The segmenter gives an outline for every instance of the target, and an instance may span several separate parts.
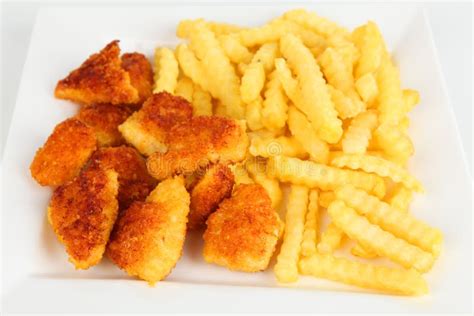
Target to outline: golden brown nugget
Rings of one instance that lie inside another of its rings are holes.
[[[191,104],[183,98],[164,92],[153,95],[145,101],[142,108],[126,120],[123,124],[119,126],[119,130],[127,141],[140,151],[143,155],[148,156],[156,152],[165,152],[167,148],[166,143],[166,136],[172,127],[181,122],[187,122],[191,119],[193,110]]]
[[[111,235],[107,251],[108,257],[131,276],[136,276],[152,284],[165,278],[173,269],[181,255],[186,232],[187,216],[189,212],[189,206],[190,200],[189,195],[185,188],[183,178],[179,177],[163,181],[154,189],[145,202],[135,202],[119,218]]]
[[[75,118],[70,118],[57,125],[52,133],[48,138],[46,142],[37,152],[30,166],[31,175],[40,185],[58,186],[77,176],[82,168],[96,148],[96,139],[94,130]]]
[[[236,187],[232,196],[221,203],[217,211],[210,215],[207,221],[207,229],[204,234],[204,259],[208,262],[224,266],[232,270],[237,270],[247,272],[254,272],[266,269],[276,246],[282,225],[277,213],[272,208],[270,198],[262,186],[255,184],[242,184]]]
[[[153,72],[151,64],[148,60],[143,54],[134,52],[136,53],[126,53],[122,55],[122,68],[129,73],[131,84],[138,92],[139,97],[138,104],[142,104],[146,99],[152,95],[153,83]]]
[[[108,104],[95,104],[97,105],[84,106],[80,108],[77,118],[88,126],[95,130],[98,146],[117,146],[123,144],[125,141],[118,129],[118,126],[124,122],[133,112],[131,108],[127,106],[119,106]]]
[[[165,153],[157,152],[150,156],[147,161],[148,169],[151,175],[158,179],[164,179],[175,174],[189,174],[212,163],[220,162],[224,164],[242,161],[245,157],[249,142],[248,137],[245,131],[245,123],[227,118],[215,116],[198,116],[193,118],[188,122],[175,125],[169,132],[166,139],[168,149]]]
[[[103,148],[98,150],[92,155],[88,168],[98,168],[111,169],[115,170],[118,174],[119,187],[118,196],[119,205],[121,210],[128,208],[134,201],[144,201],[149,194],[157,184],[156,180],[148,174],[145,161],[141,156],[134,148],[126,146],[111,148]]]
[[[122,61],[119,56],[120,52],[118,40],[114,40],[98,53],[92,55],[78,68],[74,70],[65,78],[58,82],[55,91],[55,95],[57,98],[69,100],[82,104],[110,103],[115,105],[120,104],[130,104],[139,102],[139,95],[137,90],[132,86],[129,73],[122,68]]]
[[[73,180],[57,188],[54,192],[48,208],[48,219],[58,238],[65,246],[71,262],[75,265],[76,269],[87,269],[96,264],[101,260],[113,226],[117,217],[118,209],[117,197],[118,187],[117,173],[114,171],[97,168],[84,171]]]
[[[220,164],[216,164],[209,167],[201,178],[197,179],[196,184],[192,187],[191,194],[191,201],[188,228],[195,229],[204,225],[209,215],[215,211],[222,200],[230,196],[234,183],[234,177],[232,172],[226,165]]]

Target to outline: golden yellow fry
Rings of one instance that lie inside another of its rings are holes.
[[[305,186],[293,185],[292,184],[290,193],[288,198],[287,211],[285,218],[285,230],[280,252],[277,257],[277,263],[275,264],[274,271],[279,282],[283,282],[285,283],[298,281],[298,263],[303,236],[305,215],[307,210],[308,198],[308,190]]]
[[[263,102],[262,117],[262,123],[267,129],[272,130],[278,130],[284,127],[286,123],[287,117],[287,107],[288,109],[287,101],[288,101],[280,81],[277,74],[277,69],[270,74],[265,88],[264,95],[265,97]]]
[[[298,82],[293,76],[284,58],[277,58],[275,61],[276,74],[286,94],[293,102],[293,103],[297,102],[303,104],[302,98],[298,90]],[[312,113],[314,115],[316,114]]]
[[[345,28],[341,27],[337,24],[312,12],[309,12],[303,9],[295,9],[287,12],[282,16],[286,19],[295,22],[315,32],[324,36],[329,37],[336,35],[345,37],[349,37],[349,32]]]
[[[404,116],[400,121],[398,125],[400,130],[405,133],[407,133],[407,131],[410,125],[410,120],[408,116]]]
[[[258,63],[256,62],[263,64],[264,68],[267,73],[273,70],[274,68],[274,63],[276,58],[277,58],[279,51],[278,44],[275,42],[269,42],[271,43],[266,43],[264,44],[257,50],[252,58],[252,63]]]
[[[205,72],[201,63],[197,58],[192,50],[185,44],[179,44],[176,49],[177,58],[180,66],[184,74],[192,80],[195,84],[200,86],[204,90],[209,92],[210,90]]]
[[[370,107],[376,99],[378,94],[378,90],[377,83],[375,77],[372,73],[368,73],[358,78],[355,82],[355,88],[357,92],[364,102]]]
[[[369,221],[377,225],[396,236],[402,238],[426,251],[430,252],[436,257],[438,256],[442,246],[443,235],[439,229],[433,228],[421,221],[415,218],[408,213],[393,208],[388,204],[380,200],[376,197],[370,195],[363,191],[350,186],[344,186],[336,190],[336,194],[337,198],[343,201],[349,206],[354,208],[361,214],[366,216]]]
[[[337,200],[329,205],[328,212],[334,224],[344,231],[350,238],[359,242],[362,246],[367,247],[376,251],[378,255],[385,256],[407,268],[412,267],[421,272],[425,272],[429,270],[433,264],[434,258],[432,254],[424,251],[417,247],[408,243],[404,240],[396,237],[390,233],[383,230],[378,226],[370,223],[365,217],[357,214],[355,210],[345,205],[344,202]]]
[[[368,147],[370,140],[372,136],[372,132],[375,128],[377,124],[377,116],[375,111],[370,110],[359,114],[353,118],[349,126],[343,136],[342,141],[342,149],[344,153],[349,153],[360,154],[365,153]]]
[[[335,199],[335,193],[332,191],[324,191],[319,194],[319,205],[322,207],[327,208]]]
[[[354,42],[359,49],[360,53],[360,57],[355,69],[355,78],[358,79],[367,74],[374,73],[379,67],[382,62],[385,50],[385,44],[382,36],[377,26],[374,22],[369,21],[368,23],[357,28],[353,32],[352,36]]]
[[[317,246],[319,253],[331,253],[335,251],[341,244],[344,233],[341,229],[332,223],[330,223],[326,229],[321,235],[321,239]]]
[[[387,201],[391,206],[393,208],[407,213],[409,205],[410,204],[413,198],[413,192],[402,184],[400,183],[395,186],[395,187],[392,191],[391,195],[387,200]]]
[[[316,251],[317,235],[319,218],[318,191],[314,189],[310,191],[309,198],[308,209],[305,222],[304,227],[303,239],[301,245],[301,256],[308,256],[313,255]]]
[[[196,85],[194,90],[193,97],[192,106],[193,104],[193,115],[198,116],[202,115],[206,116],[210,116],[213,114],[212,111],[212,98],[210,94],[206,91],[203,90],[200,86]]]
[[[365,171],[365,172],[377,174],[382,177],[387,177],[397,183],[403,183],[408,188],[420,192],[424,191],[422,184],[414,177],[409,174],[407,170],[392,162],[379,157],[360,154],[345,154],[335,158],[331,161],[331,165],[340,168],[349,168],[355,170],[360,169]]]
[[[288,125],[291,133],[298,142],[302,144],[303,148],[309,153],[310,159],[316,162],[320,163],[327,164],[329,156],[329,148],[327,144],[321,140],[313,129],[309,121],[304,114],[297,110],[295,107],[291,106],[288,111]]]
[[[328,84],[327,87],[331,97],[331,99],[338,114],[339,118],[345,119],[354,117],[365,110],[366,106],[362,101],[356,98],[351,98],[345,95],[344,93]]]
[[[294,71],[297,77],[298,83],[298,87],[301,97],[294,99],[293,101],[298,109],[305,113],[314,128],[322,140],[331,143],[336,143],[340,138],[342,134],[342,122],[339,120],[324,79],[320,69],[308,48],[303,44],[299,38],[291,34],[282,37],[280,41],[280,49],[283,56],[287,59],[290,66]]]
[[[351,70],[344,62],[344,58],[340,52],[333,48],[329,47],[324,51],[318,59],[322,71],[328,83],[335,88],[345,93],[353,89],[354,82]]]
[[[309,275],[320,278],[325,278],[330,280],[343,282],[351,285],[378,290],[390,293],[405,295],[419,295],[426,294],[428,290],[427,284],[420,274],[413,270],[407,270],[374,265],[349,260],[342,258],[337,258],[331,255],[325,254],[314,254],[313,256],[301,259],[299,263],[299,268],[302,274]]]
[[[418,91],[410,89],[405,89],[402,91],[403,95],[405,110],[405,112],[408,112],[412,110],[420,101],[420,96]]]
[[[177,85],[175,90],[175,94],[184,98],[189,102],[193,102],[194,85],[191,79],[187,77],[183,76],[178,80]]]
[[[259,184],[265,189],[269,196],[272,202],[272,206],[275,210],[278,207],[282,199],[283,195],[282,191],[279,184],[278,180],[268,177],[266,173],[266,163],[258,163],[256,159],[248,159],[246,162],[246,168],[249,173],[254,181],[254,182]]]
[[[202,19],[196,19],[203,22],[210,28],[212,32],[216,34],[216,36],[225,35],[232,33],[238,32],[242,30],[242,27],[236,25],[225,23],[205,21]],[[182,38],[189,38],[190,34],[193,30],[193,27],[196,20],[181,20],[177,28],[176,33],[177,37]]]
[[[157,48],[155,51],[154,87],[153,92],[156,93],[163,91],[166,91],[173,94],[176,88],[179,72],[178,63],[172,50],[168,48]]]
[[[262,104],[263,100],[259,95],[255,100],[251,102],[246,105],[246,119],[249,129],[253,131],[261,129],[263,127],[261,119]]]
[[[397,126],[388,124],[381,124],[374,132],[374,137],[377,144],[379,148],[383,150],[385,154],[396,161],[401,165],[404,166],[409,157],[413,155],[414,149],[412,142],[409,137],[409,136],[402,132]]]
[[[226,114],[231,117],[237,119],[243,119],[245,112],[240,96],[240,87],[239,80],[229,59],[224,52],[213,32],[208,28],[204,22],[197,20],[193,25],[193,30],[189,35],[191,46],[195,53],[197,58],[201,61],[203,69],[208,78],[212,78],[212,80],[208,80],[209,91],[213,97],[217,98],[222,101],[226,108]]]
[[[241,80],[240,91],[241,96],[244,103],[249,104],[259,98],[265,82],[265,72],[263,64],[260,62],[252,62],[247,66],[243,76]]]
[[[357,171],[340,169],[317,163],[310,161],[305,161],[295,158],[280,156],[269,157],[267,170],[283,182],[289,182],[294,184],[305,185],[311,188],[319,188],[325,191],[333,190],[342,185],[346,184],[350,184],[356,187],[375,194],[380,197],[385,196],[385,186],[383,178],[376,175]]]
[[[242,163],[239,163],[230,165],[229,166],[234,176],[235,187],[240,184],[251,184],[255,182],[250,178],[250,177],[245,167]]]
[[[336,45],[332,45],[333,48],[341,55],[343,63],[344,63],[346,68],[350,73],[353,81],[354,81],[353,74],[352,76],[354,67],[358,61],[359,57],[360,57],[360,53],[358,49],[352,42],[344,40],[343,42],[339,43]]]
[[[392,62],[389,57],[383,58],[383,60],[376,74],[376,79],[379,92],[376,102],[377,102],[377,109],[379,113],[379,119],[381,123],[394,124],[398,124],[405,114],[406,110],[405,102],[401,88],[400,78],[398,70]]]
[[[249,152],[254,156],[259,156],[267,158],[271,156],[283,155],[290,157],[306,158],[307,156],[306,152],[302,145],[293,137],[279,136],[281,137],[273,138],[274,137],[269,138],[255,137],[251,139],[251,143],[249,148]]]
[[[229,59],[234,63],[248,63],[252,59],[252,55],[250,51],[245,46],[241,44],[238,35],[234,34],[227,34],[218,37],[219,43]]]
[[[377,253],[373,250],[366,247],[363,247],[360,243],[356,243],[351,249],[351,254],[358,257],[368,259],[372,259],[377,257]]]

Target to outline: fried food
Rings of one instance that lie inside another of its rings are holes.
[[[148,169],[151,175],[160,180],[175,174],[188,174],[206,166],[210,163],[222,162],[223,164],[242,161],[245,157],[249,141],[245,130],[245,126],[244,122],[217,116],[199,116],[193,118],[187,122],[182,122],[172,127],[167,135],[166,142],[168,149],[165,153],[157,152],[149,157],[147,163]]]
[[[251,272],[265,270],[275,249],[281,229],[281,223],[277,213],[271,208],[271,200],[263,188],[257,184],[242,184],[236,187],[232,196],[221,203],[217,211],[212,213],[207,221],[207,229],[204,234],[204,259],[208,262],[224,266],[232,270]]]
[[[156,152],[165,152],[167,148],[166,143],[166,136],[173,126],[181,122],[186,122],[191,119],[193,110],[191,104],[183,98],[172,95],[166,92],[154,94],[145,101],[142,108],[126,120],[123,124],[119,126],[119,130],[127,142],[131,144],[144,155],[148,156]]]
[[[131,108],[126,106],[119,106],[107,104],[94,104],[96,105],[85,106],[81,107],[79,112],[76,117],[85,124],[94,130],[97,140],[98,146],[102,147],[109,146],[117,146],[123,144],[125,141],[118,129],[118,126],[124,122],[133,112]]]
[[[153,81],[153,72],[152,67],[150,63],[147,58],[143,54],[134,52],[135,53],[126,53],[122,55],[122,68],[129,73],[131,85],[138,91],[138,96],[139,98],[137,103],[141,105],[144,101],[152,95]]]
[[[119,205],[121,210],[125,210],[135,201],[143,201],[157,184],[156,180],[148,174],[146,167],[146,162],[134,148],[125,146],[111,148],[103,148],[98,150],[92,155],[88,168],[95,168],[100,167],[106,169],[114,169],[118,174],[119,187],[118,196]]]
[[[111,235],[107,250],[107,254],[111,260],[130,275],[135,276],[146,281],[152,285],[166,277],[174,267],[181,255],[186,232],[186,226],[190,200],[184,184],[183,178],[177,177],[162,182],[154,189],[145,202],[135,202],[119,218]]]
[[[106,170],[99,168],[93,168],[83,172],[73,180],[57,188],[54,192],[48,208],[48,219],[60,242],[64,244],[70,260],[77,269],[87,269],[96,264],[101,260],[118,212],[118,205],[117,200],[118,186],[117,173],[112,170]]]
[[[57,125],[45,144],[37,152],[30,166],[31,175],[41,185],[57,186],[62,184],[78,175],[81,169],[96,148],[96,139],[94,130],[75,118],[70,118]]]
[[[55,97],[68,100],[83,104],[108,103],[116,105],[137,103],[139,99],[138,91],[132,86],[129,73],[122,68],[122,61],[119,56],[120,52],[118,40],[114,40],[98,53],[92,55],[78,68],[74,70],[65,78],[58,82],[55,91]]]
[[[231,170],[226,165],[220,164],[216,164],[209,167],[201,178],[197,180],[191,191],[191,199],[188,228],[193,229],[200,227],[204,225],[209,215],[213,213],[217,208],[219,204],[223,199],[228,198],[231,194],[234,183],[234,176]]]

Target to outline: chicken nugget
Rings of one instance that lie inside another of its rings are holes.
[[[117,173],[114,171],[97,168],[86,170],[73,180],[57,188],[54,192],[48,208],[48,219],[60,242],[65,245],[70,261],[75,265],[76,269],[87,269],[96,264],[101,260],[113,226],[117,217],[118,209],[117,197],[118,187]]]
[[[114,40],[98,53],[92,55],[78,68],[74,70],[65,78],[58,82],[55,91],[55,95],[57,98],[69,100],[82,104],[110,103],[115,105],[120,104],[130,104],[139,102],[139,95],[137,90],[132,86],[129,73],[122,68],[122,61],[119,56],[120,52],[118,40]]]
[[[107,104],[97,104],[95,105],[85,106],[81,107],[79,112],[76,117],[85,124],[94,129],[99,146],[103,147],[108,146],[117,146],[123,144],[125,141],[117,127],[121,124],[132,114],[133,110],[127,106],[119,106]]]
[[[234,177],[232,172],[226,165],[220,164],[216,164],[211,166],[207,169],[202,177],[197,180],[191,191],[191,199],[189,219],[188,228],[195,229],[204,225],[209,215],[215,211],[222,200],[230,196],[234,182]]]
[[[164,179],[175,174],[189,174],[212,163],[220,162],[224,164],[242,161],[245,157],[249,142],[248,137],[245,131],[245,122],[223,117],[213,116],[197,116],[187,122],[183,122],[172,127],[166,138],[166,142],[168,149],[165,153],[157,152],[150,156],[147,161],[148,169],[151,175],[158,179]]]
[[[76,118],[70,118],[57,125],[54,129],[53,133],[49,136],[45,144],[37,152],[30,166],[30,171],[33,178],[41,185],[57,186],[62,184],[78,175],[82,167],[87,161],[96,148],[96,138],[93,129],[87,126]]]
[[[256,272],[266,269],[277,244],[282,226],[278,215],[271,206],[271,200],[263,187],[258,184],[240,184],[235,189],[231,197],[223,201],[219,206],[218,210],[210,215],[207,221],[207,228],[204,234],[204,259],[208,262],[224,266],[232,270],[237,270],[247,272]]]
[[[118,174],[119,187],[118,196],[119,206],[122,211],[127,208],[135,201],[144,201],[148,195],[156,185],[157,181],[148,174],[145,161],[141,156],[134,148],[126,146],[103,148],[96,151],[92,156],[88,168],[102,168],[115,170]]]
[[[134,202],[119,218],[111,235],[107,253],[111,260],[130,275],[135,276],[152,284],[165,278],[175,266],[181,255],[185,237],[187,220],[190,200],[189,195],[185,188],[183,178],[179,177],[163,181],[154,189],[145,202]]]
[[[132,86],[136,88],[138,92],[139,98],[138,104],[141,104],[149,97],[152,95],[153,83],[153,72],[151,64],[148,60],[143,54],[134,52],[136,53],[126,53],[122,55],[122,68],[129,73]]]
[[[190,103],[183,98],[172,95],[166,92],[163,92],[153,95],[145,101],[142,108],[126,120],[123,124],[119,126],[119,130],[127,141],[140,151],[143,155],[148,156],[156,152],[165,152],[167,148],[166,143],[166,135],[170,130],[174,126],[180,122],[190,120],[192,116],[192,107]]]

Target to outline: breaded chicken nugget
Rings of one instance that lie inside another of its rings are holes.
[[[87,126],[76,118],[70,118],[57,125],[52,133],[47,140],[43,147],[38,150],[30,166],[31,175],[41,185],[57,186],[62,184],[78,175],[81,169],[96,148],[96,138],[93,129]]]
[[[126,141],[131,144],[140,151],[143,155],[148,156],[158,151],[162,152],[166,151],[166,136],[172,127],[181,122],[190,120],[192,116],[192,107],[190,103],[183,98],[172,95],[166,92],[162,92],[153,95],[145,101],[142,108],[126,120],[119,128]]]
[[[122,61],[119,56],[120,55],[119,40],[114,40],[98,53],[91,55],[79,68],[74,70],[65,78],[58,82],[55,91],[55,96],[61,99],[65,99],[84,104],[109,103],[115,105],[137,103],[139,99],[138,91],[132,86],[129,73],[122,68]]]
[[[75,265],[76,269],[86,269],[98,263],[102,257],[112,229],[117,217],[118,209],[117,197],[118,187],[117,173],[114,171],[97,168],[86,170],[73,180],[57,188],[54,192],[48,208],[48,219],[58,238],[65,246],[71,262]]]
[[[76,117],[85,124],[94,129],[99,147],[100,146],[117,146],[123,144],[125,141],[118,129],[118,126],[124,122],[133,112],[131,108],[127,106],[119,106],[107,104],[97,104],[95,105],[85,106],[81,107],[79,112]]]
[[[257,184],[241,184],[235,188],[232,197],[223,201],[216,212],[210,215],[207,221],[207,229],[204,234],[204,259],[208,262],[224,266],[232,270],[237,270],[247,272],[254,272],[266,269],[277,244],[282,226],[278,215],[272,208],[270,198],[263,187]]]
[[[119,218],[110,239],[107,251],[108,257],[131,276],[136,276],[152,284],[165,278],[173,269],[181,255],[186,232],[186,226],[190,200],[189,195],[184,186],[184,179],[180,177],[162,181],[149,196],[145,202],[134,202]]]
[[[175,125],[169,132],[166,139],[168,149],[165,153],[157,152],[150,156],[147,161],[148,169],[151,175],[158,179],[164,179],[175,174],[188,174],[206,166],[210,163],[220,162],[224,164],[242,161],[245,157],[249,142],[248,137],[245,131],[245,122],[223,117],[211,116],[198,116],[193,118],[188,122]]]
[[[202,177],[197,180],[191,191],[191,199],[189,219],[188,228],[194,229],[204,225],[209,215],[215,211],[222,200],[230,196],[234,182],[234,177],[232,172],[226,165],[220,164],[216,164],[211,166],[207,169]]]
[[[148,60],[143,54],[134,52],[136,53],[126,53],[122,55],[122,68],[129,73],[132,86],[138,91],[139,99],[138,103],[141,104],[152,94],[153,82],[153,72],[151,64]]]
[[[127,208],[135,201],[144,201],[148,195],[156,185],[157,181],[148,174],[145,161],[141,156],[134,148],[125,146],[111,148],[113,147],[99,149],[92,155],[88,168],[95,168],[114,169],[118,174],[119,187],[118,196],[119,206],[122,211]]]

